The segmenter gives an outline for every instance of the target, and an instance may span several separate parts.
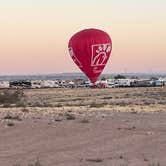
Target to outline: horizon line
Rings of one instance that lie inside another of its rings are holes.
[[[64,72],[60,73],[41,73],[27,74],[29,73],[25,74],[0,74],[0,77],[7,76],[33,76],[48,75],[54,75],[69,74],[76,74],[85,75],[84,73],[78,72]],[[130,74],[134,75],[132,74],[137,74],[137,75],[141,74],[148,75],[146,74],[159,75],[166,75],[166,72],[114,72],[110,73],[108,72],[104,72],[106,73],[102,73],[101,75],[110,74],[108,75],[121,74],[126,75]]]

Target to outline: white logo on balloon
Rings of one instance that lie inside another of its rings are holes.
[[[81,63],[75,55],[73,51],[72,47],[69,47],[69,53],[75,63],[76,63],[81,69],[82,65]]]
[[[108,59],[111,52],[111,50],[112,48],[110,43],[106,44],[99,44],[93,45],[91,46],[92,50],[91,66],[101,66],[106,65],[106,63]]]

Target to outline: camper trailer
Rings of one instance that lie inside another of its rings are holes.
[[[31,88],[35,89],[43,87],[42,86],[42,81],[40,80],[32,80],[31,83]]]
[[[11,87],[10,86],[9,81],[0,81],[0,89],[3,89]]]
[[[43,80],[41,83],[41,87],[44,88],[55,88],[59,87],[58,82],[53,80]]]
[[[58,83],[58,81],[54,80],[56,81],[52,80],[35,80],[31,81],[31,87],[35,89],[36,88],[56,88],[60,87]]]

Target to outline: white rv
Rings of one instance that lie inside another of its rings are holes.
[[[40,80],[35,80],[31,81],[31,88],[37,89],[35,88],[41,88],[42,86],[42,81]]]
[[[57,81],[51,80],[43,80],[41,84],[42,88],[58,88],[59,86]]]
[[[3,88],[1,89],[5,88],[9,88],[10,86],[10,85],[9,81],[0,81],[0,88]]]

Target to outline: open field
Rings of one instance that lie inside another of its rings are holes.
[[[33,90],[31,89],[23,91],[23,96],[16,105],[7,103],[10,107],[4,106],[1,102],[0,115],[0,166],[12,166],[15,164],[23,166],[27,166],[38,158],[42,166],[121,166],[147,166],[151,163],[155,163],[160,162],[160,166],[166,166],[166,160],[165,156],[166,152],[166,87],[160,88],[126,88],[104,89],[43,89]]]

